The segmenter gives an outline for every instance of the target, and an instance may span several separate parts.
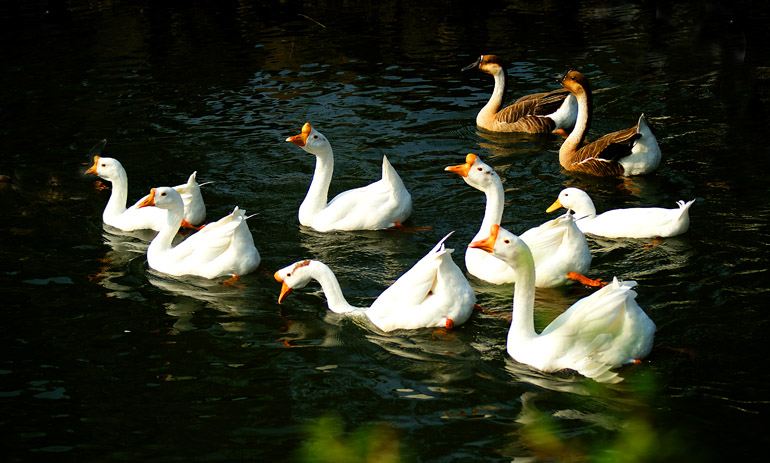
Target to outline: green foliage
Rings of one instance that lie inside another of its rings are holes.
[[[362,462],[393,463],[401,462],[401,452],[399,439],[395,430],[385,425],[365,425],[347,435],[343,427],[341,420],[334,416],[328,415],[322,417],[307,428],[308,437],[298,451],[298,461],[318,463],[358,463]]]

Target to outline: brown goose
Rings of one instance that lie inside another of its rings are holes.
[[[661,153],[656,138],[648,126],[642,113],[636,126],[608,134],[593,142],[584,145],[586,133],[590,127],[593,107],[592,93],[588,79],[578,71],[570,70],[560,80],[562,85],[578,99],[578,114],[574,129],[563,143],[559,152],[559,162],[566,170],[582,172],[599,176],[625,176],[646,174],[655,170],[660,163]]]
[[[493,76],[495,80],[495,85],[492,95],[487,103],[479,112],[476,119],[477,126],[488,131],[503,132],[549,133],[560,129],[565,130],[570,128],[574,125],[577,115],[577,106],[575,98],[567,90],[559,89],[551,92],[539,93],[523,96],[510,105],[500,110],[505,92],[506,72],[501,60],[497,55],[481,55],[478,60],[462,69],[463,71],[477,68]]]

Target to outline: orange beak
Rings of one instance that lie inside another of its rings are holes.
[[[464,164],[445,167],[445,171],[453,172],[463,177],[467,177],[471,169],[477,158],[476,154],[470,153],[466,156],[466,163]]]
[[[293,288],[289,287],[285,282],[280,275],[278,271],[275,271],[274,277],[278,282],[282,283],[281,291],[278,299],[278,303],[281,304],[284,299],[293,291]]]
[[[548,213],[552,212],[560,208],[564,207],[560,202],[558,199],[545,211]]]
[[[150,206],[155,206],[155,188],[151,189],[150,194],[138,205],[138,209],[139,208]]]
[[[302,130],[300,134],[294,136],[288,137],[285,141],[293,143],[300,147],[304,147],[310,134],[312,130],[312,126],[308,123],[305,123],[302,128]]]
[[[88,168],[85,172],[85,174],[89,174],[98,175],[97,170],[98,163],[100,158],[99,156],[94,156],[94,162],[92,166]]]
[[[492,253],[496,242],[500,226],[494,223],[491,228],[490,236],[486,238],[481,240],[475,241],[469,244],[469,247],[481,249],[489,253]]]

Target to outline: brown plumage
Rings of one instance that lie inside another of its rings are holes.
[[[658,166],[660,159],[660,150],[655,137],[647,125],[643,114],[635,126],[608,134],[591,143],[585,144],[585,137],[591,123],[593,108],[593,101],[590,84],[587,78],[577,71],[572,70],[563,76],[560,83],[578,99],[578,119],[572,132],[562,145],[559,152],[559,162],[566,170],[577,171],[599,176],[637,175],[651,172]]]
[[[476,121],[478,126],[489,131],[506,132],[550,133],[558,129],[569,129],[574,123],[577,111],[575,101],[571,99],[569,90],[563,89],[523,96],[510,105],[500,110],[505,92],[505,69],[500,58],[495,55],[482,55],[478,60],[462,70],[477,69],[490,74],[495,78],[495,87],[493,93],[488,102],[477,115]]]

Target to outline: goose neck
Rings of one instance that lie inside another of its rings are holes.
[[[562,145],[559,152],[560,162],[563,167],[568,167],[571,156],[583,145],[587,133],[590,127],[592,116],[592,95],[584,90],[574,94],[577,100],[577,118],[573,129]]]
[[[514,289],[513,300],[512,318],[508,336],[508,344],[511,345],[516,341],[531,339],[537,336],[534,327],[535,272],[534,263],[531,253],[527,247],[520,254],[515,261],[507,263],[514,268],[516,275],[516,281]]]
[[[493,183],[484,190],[486,201],[484,216],[478,235],[488,235],[491,225],[498,225],[501,223],[504,206],[504,190],[501,182],[499,181]]]
[[[317,213],[325,208],[327,204],[328,192],[334,169],[333,151],[329,148],[320,154],[315,154],[316,161],[313,178],[305,198],[299,209],[299,218],[302,225],[309,226],[312,219]]]
[[[492,74],[495,82],[493,92],[486,105],[482,108],[477,117],[477,120],[492,116],[498,112],[502,104],[504,96],[506,84],[506,73],[502,70],[501,70]]]
[[[342,292],[339,282],[331,269],[321,262],[313,261],[310,268],[312,278],[318,281],[327,299],[327,303],[330,310],[336,313],[345,313],[354,311],[359,309],[350,305],[345,298]]]
[[[126,209],[127,196],[128,190],[128,184],[127,175],[125,171],[121,169],[118,173],[116,177],[111,179],[112,190],[107,204],[103,213],[103,216],[106,222],[108,217],[116,217],[123,213]]]
[[[148,252],[148,260],[162,253],[171,249],[173,240],[179,231],[184,214],[183,206],[181,207],[175,207],[167,210],[166,220],[158,233],[149,245]]]

